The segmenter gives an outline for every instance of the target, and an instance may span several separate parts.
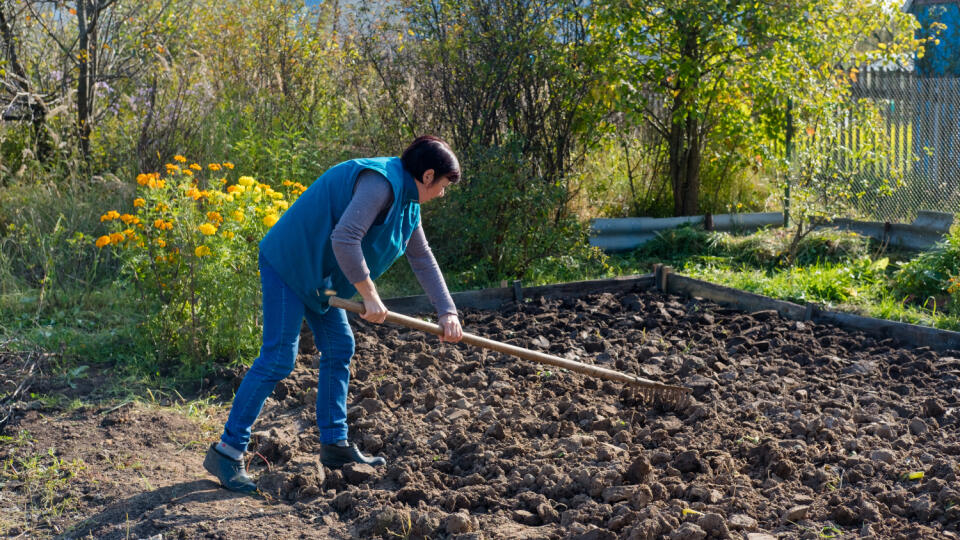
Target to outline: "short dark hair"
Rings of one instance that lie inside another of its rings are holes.
[[[458,160],[447,142],[433,135],[423,135],[416,138],[406,149],[401,156],[402,165],[416,180],[422,182],[422,175],[428,170],[433,169],[436,179],[446,176],[452,184],[460,181],[460,168]]]

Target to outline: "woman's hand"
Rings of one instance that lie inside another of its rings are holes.
[[[366,321],[379,324],[384,322],[388,313],[388,309],[383,303],[378,296],[375,295],[370,298],[364,298],[363,303],[365,312],[360,316]]]
[[[387,309],[380,298],[373,281],[368,278],[365,281],[354,284],[363,299],[364,313],[359,316],[366,321],[379,324],[384,322],[388,313]]]
[[[439,338],[442,341],[453,343],[459,342],[463,336],[462,328],[459,320],[457,314],[445,314],[440,317],[439,322],[440,325],[443,329],[444,335]]]

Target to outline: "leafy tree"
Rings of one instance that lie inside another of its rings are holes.
[[[844,0],[653,0],[646,2],[611,0],[604,2],[604,16],[597,35],[620,48],[613,76],[620,84],[621,107],[630,117],[652,125],[669,147],[667,173],[673,193],[675,215],[698,214],[704,151],[712,141],[757,161],[777,155],[771,151],[784,132],[786,103],[793,99],[800,118],[816,117],[847,99],[848,70],[869,60],[894,59],[917,49],[908,17],[890,4]],[[879,48],[863,48],[864,43],[885,30],[890,39]]]

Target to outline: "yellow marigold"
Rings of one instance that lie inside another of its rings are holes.
[[[238,182],[241,186],[248,187],[253,185],[256,183],[255,179],[249,176],[242,176],[238,178]]]
[[[110,239],[111,243],[116,244],[118,244],[124,240],[124,235],[120,233],[113,233],[111,234],[110,235]]]
[[[228,169],[234,169],[234,164],[230,162],[226,162],[222,163],[223,167],[227,168]]]
[[[128,228],[123,231],[122,232],[123,235],[130,239],[134,238],[135,234],[134,230]]]
[[[231,215],[234,220],[238,222],[243,222],[245,218],[244,213],[240,210],[234,210]]]
[[[221,170],[221,165],[217,163],[210,163],[209,165],[208,163],[208,168],[213,171],[217,171]]]
[[[222,234],[225,238],[232,239],[234,238],[235,234],[234,232],[230,231],[223,231]]]
[[[111,243],[111,239],[110,236],[109,236],[103,235],[105,236],[100,236],[96,241],[95,245],[99,248],[103,248]]]
[[[166,243],[164,239],[163,238],[159,238],[156,240],[156,244],[160,247],[162,248],[166,246]]]
[[[217,232],[217,228],[214,224],[210,223],[204,223],[198,226],[198,230],[203,234],[209,236],[214,234]]]
[[[134,207],[144,207],[146,202],[145,199],[141,198],[136,198],[133,203]]]
[[[180,155],[175,155],[173,159],[176,161],[183,163],[187,161],[187,160],[184,156]]]
[[[173,228],[173,224],[172,221],[166,221],[165,223],[164,221],[163,228],[165,230],[170,230]]]
[[[193,176],[193,171],[188,169],[185,169],[181,172],[184,174],[188,176]]]
[[[227,179],[225,178],[221,178],[219,181],[221,185],[225,185],[227,183]]]
[[[162,189],[166,186],[166,182],[162,179],[158,180],[153,178],[151,178],[148,182],[147,186],[152,189]]]
[[[153,224],[154,227],[158,229],[163,229],[164,221],[161,219],[156,219]]]
[[[198,257],[209,256],[211,252],[210,248],[205,245],[201,245],[196,248],[194,253]]]
[[[197,163],[193,163],[189,165],[189,168],[194,170],[198,171],[202,170],[202,167]]]
[[[282,200],[275,200],[274,199],[273,204],[279,208],[286,210],[289,206],[289,205],[286,201]]]
[[[139,185],[146,185],[151,177],[151,175],[144,173],[142,173],[137,176],[136,180]]]
[[[289,186],[293,185],[293,182],[289,180],[283,180],[282,183],[283,186]]]
[[[200,190],[195,187],[191,187],[186,191],[186,195],[190,197],[195,200],[199,200],[200,199],[202,195],[200,191]]]
[[[135,218],[133,215],[125,213],[121,215],[120,214],[119,219],[124,222],[122,223],[129,224],[133,222]]]
[[[156,211],[161,212],[166,212],[169,208],[167,204],[160,202],[162,203],[158,203],[156,207]]]
[[[267,227],[271,227],[276,224],[279,219],[277,215],[273,213],[269,213],[264,216],[262,221]]]
[[[168,174],[173,174],[180,171],[180,167],[177,165],[168,163],[164,165]]]
[[[283,198],[283,194],[279,192],[274,191],[270,191],[268,194],[274,199],[281,199]]]
[[[219,224],[223,222],[223,217],[219,212],[211,211],[206,214],[208,219],[212,222]]]

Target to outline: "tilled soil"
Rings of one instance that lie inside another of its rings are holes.
[[[153,441],[141,450],[143,458],[181,448],[175,466],[151,468],[146,487],[140,479],[98,498],[83,497],[82,508],[94,517],[69,529],[68,537],[237,537],[518,538],[647,539],[876,537],[881,538],[957,538],[959,515],[957,402],[960,353],[903,348],[893,342],[818,324],[782,320],[775,312],[741,313],[697,300],[640,292],[620,297],[605,293],[574,300],[534,299],[493,312],[465,310],[465,330],[491,338],[692,388],[693,401],[681,412],[642,402],[634,389],[464,346],[444,345],[417,332],[356,322],[357,346],[348,415],[352,436],[366,452],[384,456],[389,464],[381,470],[361,465],[334,471],[319,465],[314,410],[316,356],[305,341],[297,371],[279,384],[257,424],[249,455],[264,498],[237,497],[213,486],[199,465],[206,444],[218,434],[192,426],[165,426],[146,411],[121,409],[80,424],[87,438],[108,429],[135,454],[138,437]],[[44,432],[36,415],[19,420],[39,438],[56,438],[55,429]],[[82,457],[94,467],[98,457]]]

